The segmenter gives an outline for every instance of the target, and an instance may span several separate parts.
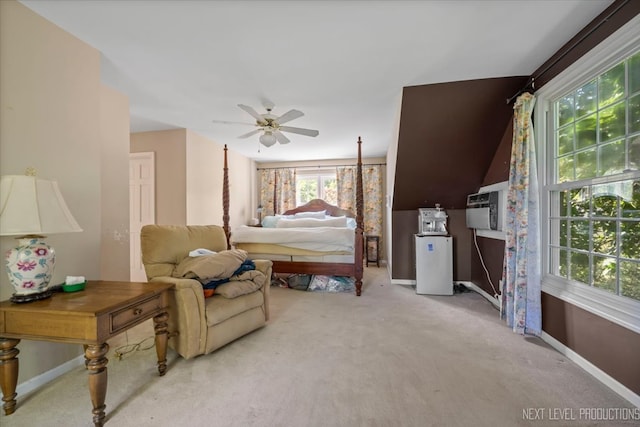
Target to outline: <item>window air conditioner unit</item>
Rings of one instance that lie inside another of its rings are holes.
[[[473,194],[467,196],[466,216],[466,224],[468,228],[487,230],[503,231],[503,191],[491,191]]]

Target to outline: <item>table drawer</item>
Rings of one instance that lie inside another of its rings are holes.
[[[145,300],[132,305],[126,308],[111,314],[111,333],[114,333],[140,321],[145,320],[158,313],[162,308],[162,295],[159,294]]]

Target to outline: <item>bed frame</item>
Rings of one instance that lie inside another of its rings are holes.
[[[361,138],[358,137],[356,192],[356,227],[355,232],[354,263],[293,262],[289,261],[273,261],[273,273],[329,275],[354,277],[357,297],[361,295],[362,289],[363,267],[363,184],[362,177]],[[305,205],[283,212],[287,215],[303,212],[310,212],[326,210],[329,215],[354,217],[352,212],[329,204],[319,199],[314,199]],[[224,154],[223,205],[223,228],[227,237],[227,244],[230,248],[229,207],[229,193],[227,149],[225,144]]]

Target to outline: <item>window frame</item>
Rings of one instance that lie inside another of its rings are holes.
[[[555,176],[553,147],[547,146],[555,141],[554,130],[551,121],[553,117],[553,101],[570,91],[580,87],[636,51],[640,41],[640,15],[634,18],[536,92],[537,99],[534,114],[534,125],[540,182],[540,203],[542,252],[541,279],[542,291],[553,296],[636,332],[640,334],[640,301],[616,295],[597,288],[549,274],[550,229],[552,216],[550,195],[552,190],[581,185],[582,180],[564,184],[554,184]],[[617,175],[586,179],[583,183],[597,184],[626,179],[640,179],[640,171],[631,171]]]
[[[316,198],[321,198],[319,199],[325,200],[324,181],[325,178],[331,178],[337,181],[337,173],[335,169],[327,168],[322,169],[310,170],[297,170],[296,172],[297,176],[296,181],[296,208],[303,205],[306,203],[302,203],[299,197],[297,182],[302,179],[315,178],[317,183],[318,192],[321,193],[316,195]]]

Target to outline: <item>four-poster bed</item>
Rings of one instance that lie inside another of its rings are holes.
[[[274,273],[305,274],[354,277],[357,296],[361,296],[363,271],[363,191],[361,147],[362,141],[359,136],[358,143],[356,174],[356,213],[331,205],[320,199],[313,200],[305,205],[287,211],[282,214],[282,224],[272,228],[265,228],[244,226],[234,230],[233,234],[229,233],[229,211],[227,152],[225,148],[223,191],[223,227],[227,233],[229,244],[237,248],[247,250],[251,258],[272,259]],[[351,223],[355,217],[355,226],[347,225],[347,217]],[[294,219],[300,219],[299,223],[305,225],[297,226]],[[324,219],[317,219],[321,212]],[[331,225],[325,226],[323,221]]]

